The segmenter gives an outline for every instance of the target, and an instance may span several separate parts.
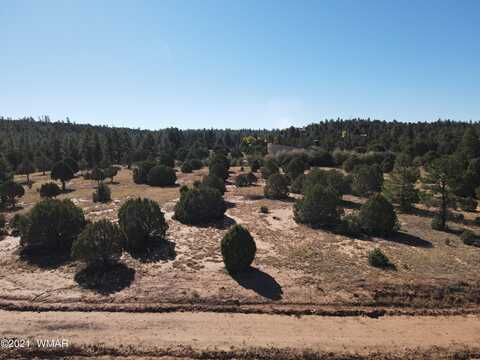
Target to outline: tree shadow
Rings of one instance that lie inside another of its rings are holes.
[[[59,193],[63,194],[67,194],[75,191],[75,189],[69,188],[64,189],[66,190],[61,190],[61,192]]]
[[[228,209],[230,209],[236,207],[236,204],[232,202],[228,201],[224,200],[226,201],[224,201],[227,208]]]
[[[6,206],[2,204],[1,206],[0,204],[0,210],[3,212],[8,213],[12,213],[23,209],[24,207],[17,204],[16,204],[13,206]]]
[[[221,230],[229,228],[237,223],[236,222],[233,218],[224,215],[223,218],[211,223],[210,226],[214,227],[215,228]]]
[[[43,269],[54,269],[59,267],[67,263],[70,259],[70,255],[68,252],[64,252],[54,253],[45,249],[39,248],[21,248],[19,251],[19,256],[21,260],[27,262],[28,264],[36,266]]]
[[[254,267],[250,267],[250,268],[243,272],[231,274],[232,277],[241,287],[255,291],[260,296],[267,298],[271,300],[281,300],[283,293],[281,286],[273,277],[266,273]]]
[[[122,263],[118,263],[107,267],[102,267],[88,266],[76,273],[74,279],[78,284],[82,288],[95,291],[96,292],[105,295],[116,293],[126,288],[133,282],[135,275],[135,270]]]
[[[432,248],[433,246],[431,242],[423,239],[419,237],[403,232],[397,232],[389,236],[387,240],[390,241],[410,246],[417,247],[428,248]]]
[[[144,263],[148,263],[160,261],[167,261],[174,260],[177,254],[175,249],[176,245],[174,242],[168,240],[164,240],[157,245],[153,247],[147,248],[144,252],[138,253],[131,253],[132,257]]]

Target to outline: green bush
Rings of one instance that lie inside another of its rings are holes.
[[[235,180],[235,185],[238,187],[245,187],[250,186],[252,185],[251,178],[246,174],[241,174],[237,176]]]
[[[173,155],[168,153],[161,153],[158,160],[159,165],[162,165],[167,167],[172,168],[175,166],[175,160]]]
[[[175,207],[175,211],[174,216],[176,220],[186,224],[200,224],[223,218],[226,208],[225,202],[220,192],[216,189],[206,186],[200,186],[199,188],[187,189],[181,192],[180,198]]]
[[[301,174],[291,183],[290,188],[290,192],[294,193],[295,194],[299,194],[303,193],[304,184],[305,182],[306,176],[305,174]]]
[[[308,188],[315,185],[320,185],[323,187],[328,187],[336,191],[338,196],[341,196],[345,194],[350,192],[350,186],[349,177],[343,175],[340,171],[336,170],[325,170],[316,168],[311,171],[305,178],[303,186],[303,191]]]
[[[149,170],[147,179],[147,183],[151,186],[160,186],[164,187],[169,186],[173,186],[177,179],[175,172],[173,168],[162,165],[158,165]]]
[[[87,224],[82,209],[73,204],[71,200],[44,199],[34,205],[34,206],[24,217],[20,218],[20,225],[19,229],[21,237],[20,245],[23,249],[38,248],[56,253],[70,253],[72,244],[74,240]]]
[[[267,158],[264,162],[262,167],[260,169],[261,174],[264,179],[268,179],[271,175],[279,173],[279,169],[278,165],[275,160],[271,158]]]
[[[88,224],[79,236],[74,241],[72,247],[72,258],[85,262],[89,265],[106,267],[115,264],[120,258],[122,254],[123,244],[123,235],[118,225],[114,224],[104,219],[94,223]]]
[[[431,228],[435,230],[441,231],[445,230],[445,227],[443,226],[442,219],[438,216],[436,216],[432,218],[431,224]]]
[[[458,204],[460,208],[464,211],[471,212],[475,212],[477,208],[478,204],[478,203],[474,198],[470,197],[466,198],[459,198],[458,200]]]
[[[284,199],[288,197],[288,180],[285,175],[279,174],[272,174],[267,180],[266,185],[264,188],[264,193],[265,197],[272,199]]]
[[[294,205],[294,218],[296,222],[306,224],[313,227],[321,227],[326,228],[335,226],[339,223],[341,212],[339,208],[339,198],[337,193],[333,189],[323,187],[319,185],[315,185],[306,189],[303,199],[297,200]]]
[[[338,225],[337,229],[337,232],[346,236],[353,237],[361,237],[363,234],[363,230],[359,220],[358,215],[354,214],[350,214],[343,217]]]
[[[16,198],[21,197],[25,194],[24,188],[19,184],[10,179],[5,182],[0,184],[0,195],[1,205],[8,205],[14,207],[16,203]]]
[[[110,189],[106,184],[102,183],[100,183],[97,188],[93,193],[92,198],[93,196],[93,202],[100,202],[105,203],[111,201],[111,193]]]
[[[372,266],[380,268],[388,268],[392,266],[391,262],[388,258],[379,248],[375,248],[375,249],[369,252],[368,255],[368,263]]]
[[[361,206],[359,213],[359,221],[364,231],[368,234],[374,236],[388,237],[398,229],[398,220],[392,204],[381,194],[375,194],[365,203]]]
[[[213,188],[219,191],[222,195],[225,193],[226,189],[225,182],[221,179],[213,175],[208,175],[203,178],[203,179],[200,185],[202,187],[208,187]]]
[[[147,161],[139,162],[133,170],[133,179],[136,184],[145,184],[149,181],[147,180],[149,172],[153,167],[157,165],[156,161],[150,160],[145,160]]]
[[[343,163],[343,169],[347,172],[352,172],[355,168],[356,167],[362,164],[362,162],[358,156],[359,155],[353,154],[352,153]]]
[[[155,201],[144,198],[128,199],[121,207],[118,212],[119,225],[124,234],[126,243],[126,249],[133,253],[143,252],[149,248],[153,247],[164,240],[168,226],[165,220],[164,215],[159,206]]]
[[[317,149],[319,150],[315,150],[309,154],[309,162],[311,166],[320,167],[331,167],[335,165],[335,161],[332,155],[326,150],[322,149]]]
[[[0,234],[4,234],[6,230],[5,228],[6,226],[6,219],[4,215],[0,213]]]
[[[213,175],[221,179],[226,180],[229,175],[229,169],[230,165],[229,161],[226,156],[223,152],[218,151],[212,155],[212,156],[209,160],[209,175]]]
[[[298,177],[300,175],[304,173],[304,172],[308,167],[308,163],[303,160],[303,159],[299,157],[295,157],[290,161],[286,167],[286,173],[292,181]]]
[[[192,173],[193,169],[191,165],[190,161],[186,161],[182,164],[181,169],[182,173]]]
[[[106,179],[108,177],[113,184],[114,177],[119,173],[117,172],[121,169],[117,166],[109,166],[103,170]]]
[[[355,168],[353,172],[352,185],[352,190],[355,195],[362,196],[369,196],[376,192],[380,192],[382,189],[384,179],[383,174],[379,166],[377,165],[367,166],[369,165],[360,165]]]
[[[222,239],[221,244],[221,252],[226,269],[231,273],[243,271],[249,268],[255,257],[256,251],[256,245],[254,239],[246,229],[239,224],[232,226]]]
[[[57,196],[61,193],[61,190],[57,184],[53,182],[48,182],[50,183],[45,183],[41,185],[39,192],[41,197],[44,198],[53,198]]]

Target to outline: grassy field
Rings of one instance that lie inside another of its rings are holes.
[[[466,223],[451,224],[452,231],[448,233],[431,230],[430,223],[433,209],[419,208],[412,214],[399,214],[401,229],[399,233],[388,240],[377,238],[353,239],[321,230],[315,230],[294,222],[292,209],[294,198],[283,202],[263,198],[263,180],[255,186],[240,189],[228,184],[225,198],[229,203],[229,208],[223,221],[204,227],[187,226],[172,219],[174,205],[179,196],[179,187],[159,188],[134,184],[130,170],[122,169],[111,186],[113,201],[105,205],[92,203],[92,194],[97,182],[77,177],[66,185],[71,191],[59,197],[71,199],[82,208],[89,219],[109,218],[115,221],[118,208],[128,198],[140,196],[158,201],[166,215],[169,226],[168,235],[168,247],[148,258],[133,258],[125,253],[122,258],[124,266],[118,267],[118,273],[111,274],[111,286],[100,289],[90,289],[80,285],[77,277],[83,265],[73,262],[46,263],[39,266],[18,258],[18,238],[6,237],[0,241],[0,302],[39,304],[104,304],[107,297],[110,304],[194,303],[201,304],[379,305],[409,306],[434,308],[457,307],[468,308],[480,304],[480,249],[462,244],[455,229],[467,227],[480,232],[471,222],[475,214],[465,213]],[[219,248],[220,241],[229,226],[237,222],[247,227],[256,240],[258,250],[252,271],[233,278],[225,272]],[[18,212],[25,212],[39,200],[38,187],[50,178],[38,173],[32,176],[33,186],[20,201]],[[395,265],[396,270],[379,270],[368,265],[367,252],[379,246]],[[190,174],[177,173],[179,183],[187,184],[201,178],[206,168]],[[346,212],[355,211],[365,199],[352,196],[344,196]],[[268,206],[269,214],[260,214],[260,206]],[[240,168],[233,168],[230,182]]]

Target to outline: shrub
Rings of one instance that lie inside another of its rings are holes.
[[[336,191],[339,196],[350,192],[350,185],[347,177],[343,175],[340,171],[336,170],[313,169],[308,175],[306,175],[303,187],[303,190],[315,185],[320,185],[324,187],[329,187]]]
[[[100,202],[105,203],[111,201],[111,193],[110,189],[106,184],[102,183],[101,182],[95,191],[94,191],[92,196],[93,198],[93,202]]]
[[[475,212],[477,208],[478,204],[478,203],[474,198],[470,197],[466,198],[459,198],[458,200],[458,204],[461,209],[465,211],[471,212]]]
[[[272,174],[267,180],[266,185],[264,189],[264,193],[265,197],[272,199],[284,199],[288,197],[288,180],[285,175],[277,174]]]
[[[209,161],[209,174],[219,177],[221,179],[225,180],[228,178],[229,174],[229,168],[230,164],[227,158],[223,152],[216,152],[211,158]]]
[[[256,158],[252,159],[251,159],[249,163],[250,163],[251,172],[256,172],[260,169],[261,165],[261,160]]]
[[[301,174],[291,183],[290,190],[291,192],[297,194],[301,194],[303,191],[305,181],[306,177],[305,174]]]
[[[260,212],[264,214],[270,213],[269,212],[269,210],[267,206],[261,206],[260,208]]]
[[[44,199],[37,203],[21,220],[19,229],[21,237],[20,243],[23,249],[38,248],[57,253],[70,253],[72,242],[85,227],[86,223],[83,211],[68,199],[63,200],[51,199]]]
[[[320,167],[330,167],[335,165],[335,161],[331,154],[328,151],[321,149],[313,151],[309,155],[309,162],[311,166]]]
[[[253,184],[257,182],[257,178],[253,172],[248,172],[246,176],[247,176],[248,180],[251,183],[249,184]]]
[[[359,166],[362,163],[358,156],[359,155],[354,154],[352,155],[350,155],[343,163],[343,169],[348,172],[349,172],[353,171],[355,167]]]
[[[374,194],[367,202],[361,206],[359,213],[359,221],[364,231],[369,235],[386,237],[390,235],[398,229],[398,220],[394,209],[391,203],[381,194]]]
[[[8,180],[0,185],[0,198],[2,203],[14,207],[16,202],[16,198],[21,197],[25,194],[24,188],[19,184],[11,180]]]
[[[255,257],[256,251],[256,245],[254,239],[246,229],[239,224],[232,226],[222,239],[221,244],[221,250],[224,263],[228,272],[233,273],[243,271],[249,268]]]
[[[53,167],[51,171],[51,178],[54,180],[60,180],[62,184],[62,190],[65,191],[66,187],[65,183],[74,177],[74,173],[72,169],[63,161],[61,161],[56,163]]]
[[[271,175],[280,173],[279,172],[279,168],[276,162],[271,158],[267,158],[264,162],[263,166],[260,169],[262,176],[265,179],[269,178]]]
[[[28,220],[26,216],[21,214],[15,214],[11,220],[10,219],[9,225],[11,232],[13,236],[19,236],[24,228],[29,225],[28,224]]]
[[[378,165],[367,166],[369,165],[360,165],[355,168],[353,172],[352,185],[352,190],[354,194],[361,196],[368,196],[376,192],[380,192],[382,188],[383,182],[383,173]]]
[[[157,165],[158,164],[154,161],[150,160],[145,160],[147,161],[139,162],[137,165],[133,170],[133,179],[136,184],[146,184],[149,172],[153,167]]]
[[[198,188],[188,189],[181,192],[180,198],[175,207],[174,217],[179,221],[186,224],[199,224],[222,218],[226,210],[226,204],[220,192],[216,189],[206,186],[201,186]]]
[[[182,164],[181,169],[182,173],[190,173],[194,170],[193,169],[191,165],[190,161],[186,161]]]
[[[162,165],[155,166],[149,171],[147,179],[148,184],[152,186],[173,186],[177,180],[175,172],[173,168]]]
[[[175,166],[175,161],[174,156],[168,153],[161,153],[158,160],[159,165],[161,165],[172,168]]]
[[[106,176],[103,170],[97,167],[95,167],[90,173],[89,178],[98,182],[98,184],[103,181],[106,177]]]
[[[165,221],[164,215],[159,206],[156,202],[145,198],[128,199],[121,207],[118,212],[119,225],[125,236],[127,250],[133,253],[142,252],[149,248],[153,247],[156,243],[164,241],[168,225]]]
[[[0,213],[0,234],[4,234],[5,232],[6,223],[6,219],[4,215]]]
[[[61,191],[59,187],[56,183],[52,182],[48,182],[50,183],[44,183],[40,188],[39,192],[41,197],[44,198],[53,198],[57,196],[61,193]]]
[[[332,154],[334,160],[336,165],[339,166],[340,166],[350,157],[351,153],[348,151],[337,149],[335,149]]]
[[[250,182],[250,177],[246,174],[241,174],[237,176],[235,180],[235,185],[238,187],[244,187],[251,186],[252,184],[251,180]]]
[[[444,226],[441,218],[442,217],[436,216],[432,218],[431,224],[431,228],[435,230],[442,231],[446,229],[446,226]]]
[[[286,167],[286,173],[292,181],[298,177],[299,175],[303,174],[306,169],[308,168],[308,164],[301,158],[299,157],[295,157],[290,161]]]
[[[116,166],[109,166],[103,170],[105,177],[105,178],[109,178],[111,183],[113,183],[114,177],[117,175],[120,168]]]
[[[120,258],[122,253],[123,235],[118,225],[114,224],[104,219],[94,223],[88,224],[79,236],[74,241],[72,247],[72,258],[83,261],[89,265],[106,267],[115,264]]]
[[[333,189],[323,187],[319,185],[316,185],[306,188],[304,198],[296,201],[294,205],[294,220],[299,223],[307,224],[313,227],[330,227],[334,226],[339,222],[341,212],[338,207],[339,203],[339,198],[337,193]]]
[[[203,178],[203,179],[200,185],[202,187],[208,187],[213,188],[219,191],[222,195],[226,192],[226,188],[225,184],[223,180],[213,175],[208,175]]]
[[[375,248],[375,249],[369,252],[368,255],[368,261],[370,265],[375,267],[382,268],[387,268],[393,266],[388,258],[379,248]]]
[[[350,214],[345,216],[341,219],[336,231],[346,236],[353,237],[359,237],[363,235],[363,230],[359,220],[358,215],[354,214]]]
[[[461,233],[460,237],[464,244],[469,245],[475,245],[480,244],[480,240],[479,240],[477,235],[473,232],[469,230],[465,230]]]

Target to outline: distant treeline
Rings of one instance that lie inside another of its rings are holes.
[[[167,128],[153,131],[146,130],[77,124],[66,121],[52,122],[47,116],[37,121],[32,118],[10,119],[0,117],[0,153],[14,172],[26,160],[32,163],[37,170],[49,170],[53,164],[65,158],[71,158],[79,162],[82,161],[92,168],[101,164],[123,164],[128,165],[167,153],[180,161],[190,158],[202,159],[208,157],[208,150],[219,148],[227,149],[233,157],[240,157],[244,154],[253,155],[265,155],[268,142],[305,148],[314,147],[331,152],[335,149],[352,150],[361,153],[372,151],[381,152],[390,151],[396,153],[400,152],[409,154],[412,158],[421,157],[428,153],[428,158],[455,153],[465,131],[468,127],[478,132],[480,124],[450,121],[443,121],[415,123],[390,122],[366,119],[329,120],[309,125],[303,128],[291,127],[283,130],[217,129],[181,130],[177,128]]]

